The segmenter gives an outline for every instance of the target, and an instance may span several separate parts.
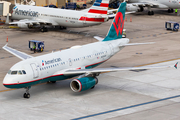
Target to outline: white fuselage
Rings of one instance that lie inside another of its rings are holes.
[[[36,81],[40,81],[37,83],[47,82],[49,77],[50,78],[63,75],[63,72],[67,70],[76,69],[86,69],[94,67],[106,61],[107,60],[123,48],[118,46],[126,44],[130,41],[126,38],[123,39],[116,40],[104,42],[97,42],[81,46],[75,46],[68,49],[36,57],[21,61],[14,65],[10,70],[12,71],[25,70],[26,74],[21,75],[15,74],[17,75],[13,75],[7,74],[5,77],[3,83],[6,87],[13,88],[15,88],[28,87],[24,84],[29,84],[34,82]],[[61,80],[65,78],[70,78],[70,76],[65,76],[61,78],[59,78],[55,81],[60,80]]]
[[[12,15],[12,19],[17,20],[40,20],[43,25],[43,20],[45,24],[48,23],[47,26],[50,22],[50,25],[56,26],[71,27],[84,27],[88,26],[97,25],[102,23],[108,20],[108,16],[99,14],[90,13],[82,11],[71,10],[54,8],[42,7],[36,6],[20,5],[16,5],[13,10]]]
[[[133,3],[144,2],[148,2],[157,3],[158,5],[158,3],[160,4],[153,8],[155,8],[170,9],[180,9],[180,0],[128,0],[128,3]]]

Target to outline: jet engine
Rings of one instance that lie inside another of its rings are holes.
[[[28,29],[32,28],[32,25],[24,23],[19,23],[16,25],[20,28],[30,28]]]
[[[105,22],[109,21],[109,17],[105,17],[104,22]]]
[[[128,12],[129,11],[135,11],[140,12],[141,10],[141,8],[137,6],[135,6],[132,4],[127,4],[126,8]]]
[[[70,86],[73,91],[76,92],[84,91],[89,89],[94,88],[94,86],[98,83],[98,79],[95,77],[84,77],[82,78],[78,78],[71,81]]]

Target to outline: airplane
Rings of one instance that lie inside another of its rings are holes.
[[[97,36],[94,37],[100,41],[80,46],[79,44],[68,49],[51,53],[35,57],[19,51],[7,46],[7,44],[2,48],[7,51],[16,56],[22,60],[11,67],[9,71],[4,78],[3,85],[8,88],[26,88],[26,92],[23,94],[24,98],[30,98],[29,88],[34,85],[42,83],[49,82],[55,83],[57,81],[68,79],[74,77],[78,77],[70,82],[70,88],[75,92],[79,92],[94,88],[98,81],[97,76],[102,73],[126,70],[148,69],[153,68],[162,68],[162,66],[153,67],[134,67],[112,68],[93,68],[105,62],[122,49],[126,46],[140,45],[149,44],[153,43],[129,43],[129,38],[122,38],[124,24],[126,5],[126,1],[120,5],[120,6],[111,26],[106,37],[102,38]]]
[[[46,32],[48,31],[47,27],[49,26],[53,26],[55,27],[57,26],[61,28],[61,29],[65,29],[67,27],[86,27],[96,25],[98,25],[109,20],[109,18],[107,14],[108,12],[109,0],[96,0],[93,5],[89,8],[81,11],[72,10],[62,9],[53,8],[45,7],[34,6],[26,5],[18,5],[16,4],[12,11],[11,16],[11,20],[18,20],[20,21],[8,23],[12,25],[16,25],[20,28],[30,28],[28,29],[35,28],[40,28],[41,33],[42,32]],[[9,19],[9,15],[7,15],[7,22]]]
[[[144,7],[147,7],[148,9],[148,15],[154,15],[154,12],[150,9],[152,8],[167,9],[168,9],[168,12],[171,13],[175,10],[172,9],[180,9],[180,0],[125,0],[130,4],[127,4],[127,10],[130,11],[136,11],[140,12],[144,11]]]

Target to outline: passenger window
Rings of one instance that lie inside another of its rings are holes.
[[[11,75],[13,75],[17,74],[17,71],[13,71],[12,70]]]
[[[25,74],[27,73],[23,70],[22,69],[23,74]]]

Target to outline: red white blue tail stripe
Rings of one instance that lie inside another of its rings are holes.
[[[109,0],[97,0],[93,3],[95,4],[89,9],[88,13],[92,13],[101,14],[107,14],[108,10],[109,2]]]

